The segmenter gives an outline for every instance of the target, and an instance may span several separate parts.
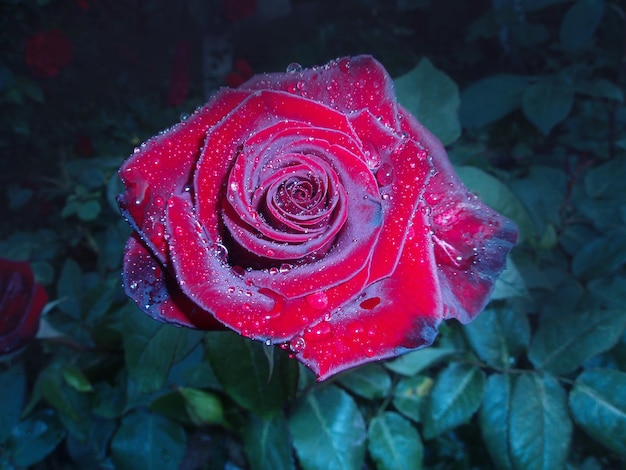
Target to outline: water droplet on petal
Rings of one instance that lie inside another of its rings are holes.
[[[228,251],[227,247],[220,243],[217,243],[213,246],[215,251],[218,258],[223,261],[226,261],[228,257]]]
[[[321,310],[328,306],[328,297],[325,292],[320,291],[307,295],[305,299],[306,299],[307,304],[313,308]]]
[[[377,171],[376,176],[377,181],[380,186],[386,186],[392,183],[394,174],[394,170],[392,165],[388,163],[383,163]]]
[[[342,58],[339,62],[339,67],[341,71],[345,73],[349,71],[351,63],[350,59],[348,58]]]
[[[291,63],[287,66],[286,71],[288,73],[297,73],[302,71],[302,66],[298,63],[294,62],[292,63]]]
[[[289,342],[289,346],[292,351],[296,353],[302,351],[306,347],[306,343],[304,338],[300,336],[296,336],[291,340]]]
[[[287,263],[282,263],[279,268],[279,272],[283,274],[288,272],[292,269],[292,265]]]
[[[334,332],[334,328],[329,322],[325,321],[321,321],[316,325],[310,328],[306,331],[304,336],[306,340],[313,341],[320,341],[325,340],[333,336]]]
[[[154,199],[154,205],[158,207],[163,207],[165,203],[164,199],[160,196],[156,196]]]

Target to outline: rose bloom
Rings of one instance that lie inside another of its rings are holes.
[[[61,29],[55,29],[47,32],[42,32],[30,37],[27,41],[25,51],[25,62],[37,77],[56,77],[61,69],[72,61],[72,45]]]
[[[325,66],[305,69],[292,64],[286,73],[256,75],[236,89],[221,89],[208,103],[179,124],[146,142],[124,163],[119,172],[126,190],[118,199],[121,210],[136,232],[126,245],[123,276],[126,292],[143,310],[157,320],[197,328],[227,327],[245,336],[271,344],[279,343],[315,372],[319,380],[353,366],[390,357],[433,343],[440,322],[451,317],[467,323],[484,308],[508,253],[518,238],[515,225],[480,202],[457,178],[440,142],[396,101],[393,82],[381,64],[368,55],[332,61]]]
[[[30,265],[26,262],[13,261],[0,258],[0,355],[11,353],[22,346],[36,335],[38,329],[41,312],[48,299],[47,293],[41,285],[35,282],[34,276]]]

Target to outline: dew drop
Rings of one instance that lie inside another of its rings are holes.
[[[300,81],[297,82],[296,85],[297,90],[302,91],[306,88],[306,86],[305,82],[300,80]]]
[[[275,275],[279,273],[279,269],[275,267],[270,267],[268,271],[270,275]]]
[[[291,340],[289,342],[289,346],[291,350],[295,353],[301,352],[305,348],[306,344],[306,343],[304,338],[300,336],[296,336]]]
[[[214,243],[214,249],[218,258],[223,261],[227,260],[228,256],[228,251],[227,247],[220,243],[216,243],[215,245]]]
[[[320,291],[310,294],[305,297],[307,304],[313,308],[321,310],[328,306],[328,297],[325,292]]]
[[[306,331],[304,336],[306,340],[311,341],[322,341],[328,339],[334,335],[334,328],[329,322],[325,321],[321,321],[316,325],[310,328]]]
[[[287,273],[288,272],[292,269],[292,265],[287,263],[282,263],[279,268],[279,272],[283,274]]]
[[[386,186],[392,183],[393,179],[393,174],[394,170],[392,165],[388,163],[383,163],[377,171],[376,176],[377,181],[380,186]]]
[[[349,58],[342,58],[339,62],[339,68],[341,71],[345,73],[349,71],[351,63],[351,62]]]
[[[302,66],[298,63],[294,62],[292,63],[291,63],[287,66],[286,71],[288,73],[297,73],[302,71]]]
[[[163,207],[165,203],[164,199],[160,196],[156,196],[154,199],[154,205],[158,207]]]
[[[180,114],[180,121],[185,121],[189,118],[189,114],[184,112]]]

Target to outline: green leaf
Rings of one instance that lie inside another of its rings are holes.
[[[84,221],[92,221],[97,219],[100,214],[101,210],[101,206],[99,202],[95,200],[88,200],[79,204],[77,208],[77,214],[80,219]]]
[[[83,295],[82,288],[83,283],[81,270],[78,264],[73,259],[69,258],[64,263],[59,280],[57,284],[57,296],[64,300],[59,304],[58,308],[63,312],[75,319],[79,319],[81,315],[80,303]]]
[[[376,468],[380,470],[416,470],[422,468],[423,452],[423,446],[419,434],[410,422],[397,413],[387,412],[372,419],[368,431],[369,442],[368,447],[370,455],[376,464]]]
[[[604,0],[577,0],[568,10],[565,15],[561,24],[559,34],[561,43],[566,50],[571,50],[579,48],[585,44],[595,33],[603,17],[605,4]]]
[[[66,428],[73,434],[80,438],[84,438],[88,432],[91,420],[89,399],[87,395],[79,392],[68,384],[64,377],[63,371],[65,367],[63,364],[56,362],[50,365],[41,372],[38,378],[35,386],[36,392],[42,396],[48,404],[57,410],[60,418]]]
[[[523,240],[533,235],[534,229],[532,221],[526,209],[513,192],[504,184],[493,176],[478,168],[466,166],[456,168],[457,173],[465,185],[481,199],[484,203],[512,220],[517,224],[520,231],[520,238]]]
[[[544,234],[549,223],[560,227],[560,208],[565,196],[567,182],[563,171],[545,166],[531,166],[528,170],[528,177],[512,180],[510,186],[526,208],[531,219],[535,226],[535,233]]]
[[[618,199],[622,201],[626,199],[623,189],[623,183],[626,178],[626,161],[621,158],[616,158],[593,168],[587,173],[584,179],[584,184],[587,194],[592,198],[601,200],[614,199]]]
[[[515,357],[527,347],[530,340],[530,325],[525,314],[516,312],[510,309],[488,309],[484,311],[469,324],[464,326],[464,331],[469,342],[476,353],[483,361],[492,366],[502,368],[510,367],[515,361]]]
[[[626,458],[626,372],[608,369],[593,369],[585,371],[578,377],[569,397],[570,408],[575,422],[588,434],[601,444]]]
[[[555,83],[549,80],[545,80],[533,84],[526,89],[522,98],[522,109],[526,117],[539,129],[546,135],[551,131],[553,127],[564,120],[569,113],[573,104],[574,94],[571,88],[561,83]]]
[[[65,437],[65,430],[52,410],[47,409],[37,412],[33,415],[13,428],[8,438],[3,445],[5,453],[14,464],[21,467],[28,467],[42,460],[54,450],[57,446]]]
[[[413,70],[402,76],[395,79],[395,86],[399,102],[427,128],[440,139],[443,145],[447,145],[458,139],[461,133],[458,112],[460,102],[458,88],[455,82],[443,72],[433,66],[429,59],[423,58]]]
[[[500,374],[493,374],[488,379],[483,403],[479,413],[479,422],[483,440],[491,457],[497,468],[509,470],[513,468],[509,451],[509,419],[511,408],[512,384],[512,379],[510,375]]]
[[[379,364],[368,364],[354,369],[342,375],[339,379],[339,383],[354,393],[368,399],[379,399],[387,396],[391,388],[391,378],[384,368]]]
[[[143,411],[138,411],[124,417],[121,424],[111,442],[111,455],[117,469],[122,470],[148,469],[153,470],[177,470],[184,456],[186,442],[186,434],[182,427],[176,423],[156,414]]]
[[[620,103],[624,103],[624,94],[622,89],[616,84],[608,80],[601,78],[596,78],[576,86],[576,92],[582,94],[598,98],[602,98],[616,101]]]
[[[413,376],[425,369],[435,364],[457,352],[456,350],[448,348],[429,347],[407,353],[395,359],[384,363],[385,367],[399,374],[407,376]]]
[[[243,432],[243,439],[251,470],[291,470],[295,468],[294,461],[292,455],[292,448],[289,436],[286,419],[282,413],[278,413],[268,420],[263,420],[251,413],[245,426]]]
[[[550,470],[564,468],[569,451],[572,432],[572,424],[568,413],[565,392],[558,382],[552,377],[535,374],[521,375],[515,383],[511,405],[509,444],[513,463],[515,468],[522,468],[526,470]]]
[[[68,385],[74,389],[79,392],[88,392],[93,391],[93,387],[87,378],[82,371],[76,365],[72,364],[65,364],[62,370],[62,374],[65,381]]]
[[[529,348],[528,357],[535,367],[556,374],[567,374],[582,366],[584,362],[598,354],[610,349],[617,343],[626,325],[626,309],[604,310],[597,310],[566,312],[560,315],[542,315],[540,325],[532,340]]]
[[[482,401],[485,387],[485,375],[479,368],[456,362],[446,367],[438,376],[431,393],[424,419],[423,435],[427,440],[439,435],[444,432],[468,421],[479,407]]]
[[[185,406],[188,413],[193,422],[198,426],[209,424],[218,424],[222,423],[224,418],[221,401],[216,395],[206,391],[190,388],[179,388],[180,394],[185,398]]]
[[[491,296],[491,300],[506,299],[517,297],[528,297],[528,292],[525,281],[514,262],[511,258],[507,258],[507,263],[504,270],[497,279]]]
[[[217,378],[228,395],[241,406],[256,413],[262,418],[268,418],[281,409],[282,405],[294,394],[297,380],[296,376],[297,366],[296,362],[288,358],[284,351],[277,349],[274,354],[274,358],[270,360],[265,353],[267,346],[260,342],[251,340],[231,332],[211,332],[206,335],[206,345],[208,358]]]
[[[464,127],[473,128],[484,126],[502,118],[520,107],[522,95],[528,84],[528,79],[522,76],[510,75],[496,75],[479,80],[470,86],[461,93],[460,119]]]
[[[366,430],[363,418],[353,399],[346,393],[334,386],[327,386],[307,394],[294,405],[289,421],[289,426],[298,458],[303,470],[348,470],[359,469],[363,466],[366,446]]]
[[[203,333],[189,329],[163,324],[158,322],[137,310],[125,318],[124,352],[130,379],[140,395],[157,391],[164,384],[172,365],[185,357],[202,339]]]
[[[7,437],[13,428],[19,421],[21,411],[24,404],[26,385],[26,378],[23,364],[20,362],[5,370],[0,372],[0,389],[3,398],[0,401],[0,445]]]
[[[398,383],[394,390],[393,399],[393,406],[404,415],[416,422],[421,422],[425,403],[431,392],[434,382],[432,378],[420,375],[401,379]]]
[[[586,244],[575,254],[572,263],[572,270],[574,275],[581,278],[588,279],[597,278],[612,273],[626,263],[626,231],[621,229],[617,229]]]

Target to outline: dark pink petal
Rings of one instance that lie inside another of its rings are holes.
[[[398,131],[396,99],[392,80],[380,63],[370,56],[362,55],[354,57],[339,59],[321,67],[316,67],[295,72],[263,74],[257,75],[239,87],[239,89],[258,90],[279,90],[310,98],[329,107],[348,114],[352,112],[368,109],[371,113],[380,118],[385,125]]]
[[[359,296],[340,309],[332,312],[329,318],[311,326],[290,341],[291,348],[296,350],[298,359],[314,371],[319,381],[348,368],[369,362],[396,356],[414,349],[430,345],[436,336],[437,328],[443,317],[443,308],[431,241],[423,215],[416,211],[411,224],[412,229],[409,233],[399,261],[393,274],[368,286]]]
[[[464,323],[471,321],[485,306],[493,289],[496,279],[505,267],[507,254],[516,243],[518,234],[515,224],[485,205],[463,185],[454,171],[440,142],[409,113],[401,107],[403,130],[425,146],[431,156],[436,173],[428,182],[425,193],[425,208],[430,214],[428,225],[432,227],[435,254],[445,307],[445,318],[455,318]]]
[[[165,220],[165,204],[171,195],[183,191],[191,186],[192,173],[209,129],[217,123],[244,99],[250,93],[223,89],[209,103],[192,114],[189,118],[143,144],[120,168],[119,175],[127,190],[119,196],[118,203],[124,216],[141,236],[144,242],[157,256],[161,263],[166,263]]]
[[[212,315],[193,303],[182,291],[176,281],[173,274],[163,268],[157,259],[142,242],[135,233],[127,242],[124,257],[123,283],[126,293],[136,303],[139,308],[156,320],[177,325],[208,330],[221,329],[222,325],[214,319]]]
[[[384,126],[368,112],[364,111],[351,117],[355,127],[369,144],[372,154],[379,158],[375,169],[383,210],[383,226],[381,231],[382,235],[377,241],[371,257],[369,284],[392,274],[401,255],[404,242],[410,227],[411,219],[424,193],[426,183],[431,175],[432,165],[428,151],[415,141],[399,137]]]
[[[317,291],[303,297],[288,299],[271,289],[256,286],[242,277],[242,273],[228,264],[224,247],[210,238],[194,217],[190,196],[185,194],[172,197],[168,204],[168,231],[170,235],[171,255],[178,282],[184,292],[196,303],[214,315],[217,320],[242,335],[256,339],[273,342],[281,342],[289,339],[308,325],[321,321],[328,312],[341,306],[347,298],[352,298],[362,290],[368,275],[366,269],[354,275],[347,281],[324,291]],[[284,275],[278,272],[276,276]]]

